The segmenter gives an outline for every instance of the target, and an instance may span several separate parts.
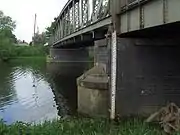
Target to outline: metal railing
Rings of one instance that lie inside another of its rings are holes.
[[[55,23],[56,23],[53,36],[51,38],[49,42],[51,44],[53,44],[67,36],[88,26],[108,16],[110,12],[109,3],[110,0],[69,0],[62,10]]]
[[[69,0],[66,4],[62,10],[55,23],[56,24],[55,27],[53,36],[50,39],[49,44],[53,45],[54,44],[55,44],[62,39],[86,27],[90,26],[90,25],[99,21],[108,16],[110,16],[110,7],[112,8],[110,4],[110,1],[112,0]],[[121,2],[121,11],[126,10],[130,7],[134,7],[132,6],[137,5],[140,3],[144,1],[149,1],[147,0],[116,0]]]

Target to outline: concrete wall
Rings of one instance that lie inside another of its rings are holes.
[[[50,51],[50,56],[55,60],[61,62],[81,62],[88,61],[89,59],[89,53],[87,49],[80,48],[74,49],[59,49],[51,48]]]
[[[106,90],[92,89],[85,87],[78,86],[78,112],[89,115],[89,116],[98,117],[108,117],[108,101],[109,103],[107,96],[108,98],[108,91]]]
[[[109,84],[109,80],[107,75],[106,74],[103,66],[101,65],[94,67],[85,73],[77,79],[78,93],[78,112],[89,115],[90,116],[97,117],[108,117],[109,94],[108,88]]]
[[[107,39],[103,39],[101,40],[95,41],[95,48],[94,46],[95,50],[94,48],[95,56],[95,60],[94,58],[95,65],[102,64],[104,65],[108,74],[110,73],[110,46],[109,41],[111,41]]]
[[[173,102],[180,106],[180,59],[179,61],[180,55],[180,46],[166,46],[166,42],[162,41],[163,44],[159,45],[135,45],[135,42],[131,39],[120,39],[120,41],[118,44],[118,49],[117,62],[118,66],[117,73],[118,71],[117,84],[117,101],[116,99],[117,113],[122,115],[137,114],[147,114],[153,112],[162,106],[170,102]],[[172,44],[175,42],[177,41],[173,41]]]

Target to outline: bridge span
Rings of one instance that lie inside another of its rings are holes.
[[[54,34],[51,38],[50,42],[54,47],[67,45],[68,44],[76,44],[80,42],[84,43],[88,41],[92,41],[105,38],[105,36],[109,30],[111,33],[115,28],[119,35],[126,35],[132,32],[136,32],[140,30],[142,31],[154,27],[158,26],[167,25],[172,23],[176,23],[180,21],[180,15],[178,14],[179,10],[180,2],[177,0],[171,0],[173,1],[167,0],[69,0],[61,12],[56,21],[56,26],[54,30]],[[110,28],[108,27],[113,25],[114,27]]]
[[[57,18],[54,33],[49,42],[53,50],[56,49],[63,49],[67,52],[68,58],[73,57],[73,53],[69,52],[67,48],[81,48],[79,49],[86,48],[90,46],[94,46],[95,67],[78,79],[79,94],[78,101],[78,110],[87,112],[94,112],[102,114],[102,110],[107,113],[108,108],[110,108],[111,118],[114,118],[115,114],[119,114],[123,115],[130,114],[137,114],[141,113],[146,114],[156,111],[159,107],[168,103],[169,102],[174,102],[180,106],[180,101],[177,96],[179,95],[180,87],[179,83],[180,79],[180,61],[178,61],[180,49],[180,36],[179,32],[180,28],[180,0],[69,0]],[[104,106],[107,108],[105,109],[98,110],[99,106]],[[111,102],[107,102],[110,96]],[[51,54],[54,56],[57,54]]]

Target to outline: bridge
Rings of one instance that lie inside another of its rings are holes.
[[[123,34],[152,27],[158,26],[175,22],[179,21],[180,16],[177,14],[179,11],[179,2],[176,0],[171,1],[167,0],[111,0],[113,1],[107,0],[69,0],[61,12],[56,21],[56,26],[54,32],[54,34],[51,39],[51,43],[54,47],[67,45],[68,44],[74,44],[80,42],[85,42],[105,38],[106,32],[107,34],[108,26],[112,24],[116,25],[116,30],[121,34]]]
[[[49,42],[51,46],[51,56],[55,58],[57,55],[59,59],[67,52],[69,60],[70,56],[81,59],[82,57],[87,55],[86,50],[89,46],[95,46],[95,55],[94,53],[96,67],[102,65],[99,69],[105,70],[101,79],[96,76],[87,77],[91,83],[91,78],[100,82],[103,88],[96,85],[86,87],[90,88],[86,91],[89,95],[88,90],[91,89],[109,89],[106,86],[106,78],[110,77],[108,84],[110,84],[111,98],[110,106],[111,110],[111,116],[114,117],[116,107],[116,113],[124,114],[135,113],[149,113],[155,111],[160,105],[164,105],[168,102],[174,102],[180,105],[180,101],[176,98],[180,89],[179,81],[180,71],[177,69],[180,68],[180,63],[178,59],[180,48],[179,32],[180,24],[180,1],[178,0],[69,0],[62,10],[55,23],[54,33]],[[106,106],[107,102],[103,97],[99,97],[101,105]],[[102,74],[98,69],[94,69],[88,74]],[[87,104],[83,103],[78,103],[81,110],[85,110]],[[67,49],[74,49],[78,53],[70,53]],[[84,85],[80,87],[82,93],[82,87],[89,82],[85,79],[83,82]],[[65,53],[58,53],[57,49],[61,51],[64,49]],[[79,98],[86,96],[79,94]],[[83,53],[79,53],[79,47]],[[92,104],[89,99],[88,104]],[[127,101],[130,96],[131,100]],[[129,105],[129,108],[124,107]]]

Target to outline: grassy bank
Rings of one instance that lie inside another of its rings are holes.
[[[75,119],[69,119],[50,122],[45,122],[44,124],[34,125],[30,125],[21,123],[17,123],[12,125],[7,126],[1,122],[0,125],[0,135],[164,135],[163,131],[156,125],[150,125],[146,123],[145,123],[141,120],[136,119],[124,120],[120,121],[122,122],[111,124],[113,123],[109,123],[109,121],[104,119],[100,119],[96,120],[87,118]],[[177,135],[179,134],[175,134],[173,135]]]
[[[48,51],[44,46],[38,45],[40,46],[21,46],[23,47],[18,46],[14,46],[12,49],[12,56],[15,57],[39,57],[46,56],[46,55]]]
[[[16,46],[10,45],[6,48],[1,48],[0,51],[0,59],[5,61],[10,59],[23,58],[27,58],[31,57],[33,58],[40,57],[44,57],[46,56],[48,52],[48,48],[44,48],[46,47],[39,45],[41,46]]]
[[[44,56],[27,56],[25,57],[13,57],[8,61],[14,62],[18,62],[16,63],[21,62],[25,62],[26,60],[27,63],[35,61],[40,61],[38,60],[45,61],[46,61],[46,57]]]

